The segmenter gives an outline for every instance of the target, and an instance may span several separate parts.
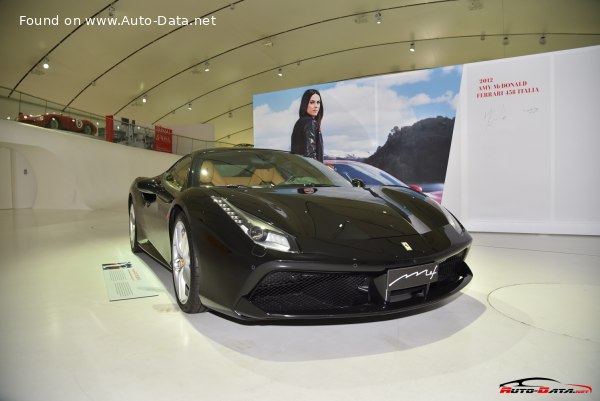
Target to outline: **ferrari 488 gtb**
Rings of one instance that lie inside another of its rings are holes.
[[[171,270],[177,300],[183,312],[194,313],[210,309],[244,320],[333,318],[356,318],[390,314],[430,307],[448,300],[471,281],[472,274],[465,260],[471,241],[470,235],[451,213],[427,196],[407,187],[368,187],[354,186],[331,168],[314,160],[281,151],[246,148],[200,150],[182,158],[164,173],[156,177],[136,179],[131,186],[128,205],[131,249],[135,252],[144,251]]]

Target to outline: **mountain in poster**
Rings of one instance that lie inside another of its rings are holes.
[[[394,127],[388,135],[386,142],[383,146],[379,146],[375,153],[363,161],[381,169],[408,183],[443,183],[445,179],[455,119],[439,116],[434,118],[428,118],[418,121],[413,125],[400,128]]]

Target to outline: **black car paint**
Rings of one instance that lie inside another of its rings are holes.
[[[130,198],[135,206],[140,247],[160,263],[170,268],[170,238],[171,226],[177,213],[183,213],[189,221],[195,256],[201,272],[200,297],[206,307],[242,319],[320,318],[369,316],[375,314],[386,314],[429,306],[444,300],[464,287],[470,280],[472,274],[465,263],[465,277],[445,293],[424,300],[395,305],[385,305],[379,309],[359,308],[343,315],[331,313],[281,315],[266,313],[248,301],[248,296],[259,282],[270,272],[281,270],[344,272],[365,272],[382,275],[387,269],[405,267],[443,261],[454,255],[468,251],[472,237],[463,229],[460,233],[450,226],[446,218],[437,205],[427,197],[409,188],[386,187],[369,189],[350,187],[318,187],[311,191],[299,191],[297,187],[256,188],[252,187],[204,187],[184,188],[180,192],[165,181],[168,172],[156,177],[136,179],[131,187]],[[300,251],[293,253],[262,248],[247,237],[233,221],[229,219],[213,200],[213,196],[223,197],[237,207],[273,225],[295,237]],[[193,154],[194,158],[210,157],[210,153],[200,151]],[[408,242],[413,251],[406,251],[401,242]]]

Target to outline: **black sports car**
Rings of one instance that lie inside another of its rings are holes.
[[[325,165],[314,160],[281,151],[247,148],[229,148],[198,151],[182,158],[163,174],[150,178],[138,178],[132,184],[129,196],[130,243],[133,252],[144,251],[172,270],[176,297],[182,310],[191,313],[214,310],[242,319],[303,319],[384,315],[427,307],[444,301],[467,285],[473,276],[465,261],[472,239],[463,226],[444,208],[422,193],[403,187],[356,187]]]

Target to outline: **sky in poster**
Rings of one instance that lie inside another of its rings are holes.
[[[344,157],[351,155],[358,157],[367,157],[386,141],[389,132],[396,126],[401,127],[411,125],[424,118],[440,116],[455,118],[462,71],[462,66],[453,66],[386,75],[312,86],[321,92],[325,113],[322,126],[326,155],[330,157]],[[298,116],[298,112],[301,96],[308,87],[303,87],[283,91],[254,95],[254,141],[256,147],[289,150],[291,133]]]

